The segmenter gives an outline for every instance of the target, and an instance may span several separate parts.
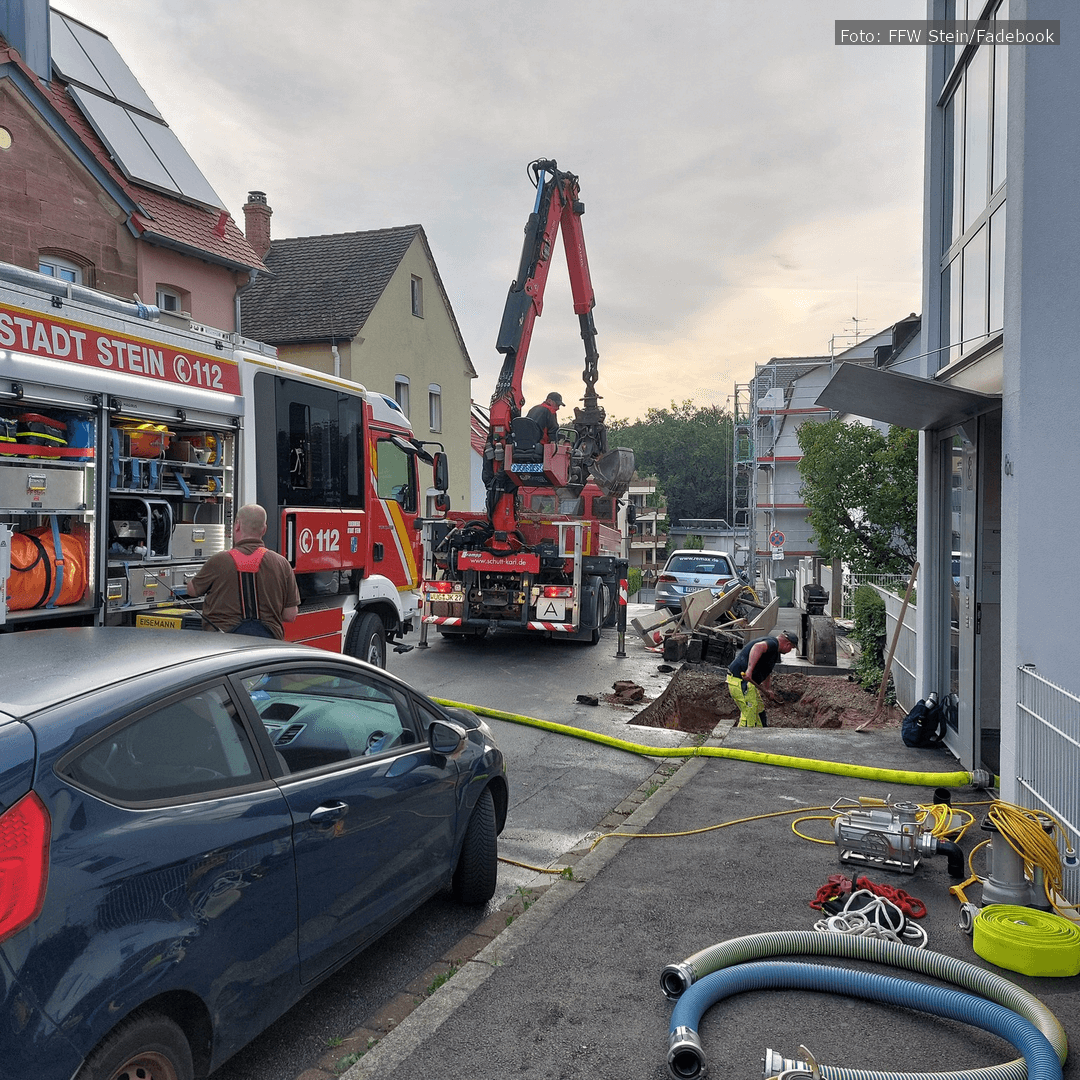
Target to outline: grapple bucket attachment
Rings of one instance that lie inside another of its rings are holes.
[[[625,494],[635,470],[635,459],[633,451],[627,448],[616,448],[604,454],[591,464],[590,470],[592,478],[606,495],[618,497]]]

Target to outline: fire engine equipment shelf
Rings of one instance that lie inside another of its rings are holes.
[[[85,512],[90,500],[92,470],[83,465],[67,465],[60,463],[23,462],[5,458],[5,468],[0,471],[0,511],[21,514],[47,512]]]
[[[173,508],[167,500],[127,496],[111,499],[109,506],[110,559],[139,560],[139,561],[171,559],[171,545],[173,529]]]

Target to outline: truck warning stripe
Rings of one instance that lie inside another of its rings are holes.
[[[407,588],[411,588],[419,584],[419,579],[414,552],[408,537],[408,531],[400,504],[393,500],[380,500],[393,527],[394,542],[397,549],[402,566],[407,576]]]

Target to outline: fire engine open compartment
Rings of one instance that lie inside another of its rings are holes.
[[[15,401],[0,395],[0,550],[8,580],[0,602],[0,624],[100,622],[103,605],[109,622],[132,622],[140,611],[177,602],[204,559],[225,548],[234,516],[236,431],[225,416],[212,423],[162,422],[133,415],[116,416],[98,403],[59,387],[22,383]]]
[[[34,387],[12,384],[0,398],[0,624],[41,619],[50,620],[84,616],[95,611],[96,581],[94,528],[97,500],[97,443],[94,416],[75,395],[61,390],[49,395]],[[3,587],[3,570],[9,570],[6,591]]]
[[[190,602],[185,603],[188,584],[204,560],[227,547],[234,515],[236,433],[222,426],[142,419],[134,409],[131,415],[113,416],[108,420],[109,464],[107,507],[106,595],[107,623],[144,622],[149,612],[164,607],[178,624],[190,613]]]

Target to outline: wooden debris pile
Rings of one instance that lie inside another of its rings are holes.
[[[632,624],[649,648],[663,653],[665,661],[707,662],[722,665],[728,664],[747,641],[767,635],[776,625],[779,602],[777,597],[763,607],[750,585],[741,584],[718,597],[708,588],[683,597],[679,614],[661,611],[632,620]]]

